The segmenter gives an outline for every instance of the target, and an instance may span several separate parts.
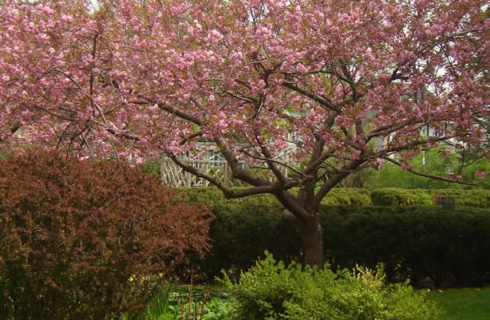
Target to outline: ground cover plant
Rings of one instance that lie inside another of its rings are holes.
[[[143,308],[154,293],[155,285],[172,270],[188,251],[203,253],[209,248],[208,239],[209,222],[212,215],[204,206],[187,204],[179,200],[176,192],[162,185],[157,178],[152,178],[140,171],[121,164],[105,162],[81,161],[75,158],[62,156],[57,153],[37,151],[0,161],[0,314],[7,319],[113,319],[125,313],[134,314]]]
[[[484,120],[490,118],[488,103],[488,6],[485,0],[410,1],[289,0],[200,0],[180,1],[44,0],[32,1],[4,0],[0,3],[0,137],[3,149],[20,150],[26,145],[37,144],[51,149],[79,151],[82,157],[106,157],[137,162],[163,152],[182,169],[215,185],[231,198],[270,193],[285,207],[284,217],[296,225],[307,264],[323,265],[324,259],[324,234],[318,213],[322,198],[352,173],[372,167],[382,169],[384,159],[414,174],[420,174],[407,161],[420,151],[433,148],[445,141],[454,141],[461,146],[476,148],[485,144],[488,127]],[[183,160],[182,153],[198,161],[208,153],[195,148],[197,141],[211,143],[226,162],[233,178],[244,183],[249,188],[233,189],[217,178]],[[460,181],[460,175],[446,174],[434,178],[446,181]],[[303,191],[300,198],[290,191],[295,187]]]
[[[196,286],[179,286],[169,284],[161,287],[157,295],[153,298],[140,316],[141,319],[148,320],[226,320],[230,307],[230,302],[226,293],[210,289],[208,287]]]

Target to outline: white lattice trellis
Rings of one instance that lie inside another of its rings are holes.
[[[199,157],[188,154],[183,154],[178,157],[188,164],[211,176],[222,183],[227,186],[244,186],[243,182],[231,178],[231,172],[222,154],[218,151],[216,146],[211,143],[202,142],[196,144],[196,154],[200,154]],[[185,171],[174,163],[169,157],[162,156],[161,165],[161,177],[164,183],[176,187],[205,187],[210,185],[210,182],[204,179],[193,175]],[[243,167],[250,167],[255,168],[255,173],[259,174],[270,179],[274,179],[268,176],[267,170],[260,170],[260,167],[265,167],[265,163],[252,165],[242,162]],[[289,150],[285,150],[281,156],[281,161],[289,162]],[[287,169],[283,167],[283,172],[287,177]]]

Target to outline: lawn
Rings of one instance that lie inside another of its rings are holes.
[[[490,287],[485,288],[468,288],[458,289],[438,290],[430,291],[429,298],[435,301],[442,310],[443,313],[439,316],[439,320],[486,320],[490,319]]]

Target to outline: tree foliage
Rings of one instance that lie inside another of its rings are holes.
[[[316,211],[323,197],[349,174],[372,166],[377,167],[397,153],[405,159],[411,157],[422,148],[429,148],[451,138],[466,146],[478,146],[489,132],[481,121],[490,117],[488,106],[488,22],[484,10],[486,2],[482,0],[362,0],[284,0],[98,1],[96,6],[89,0],[24,1],[6,0],[0,11],[0,102],[3,106],[0,122],[1,140],[14,147],[20,138],[23,144],[35,143],[85,152],[85,157],[113,153],[116,159],[137,159],[164,152],[185,170],[208,180],[223,190],[229,198],[261,193],[273,193],[295,218],[300,229],[321,239]],[[233,190],[214,178],[180,160],[178,154],[187,152],[197,158],[203,155],[193,148],[199,139],[216,143],[234,177],[250,185],[249,189]],[[306,192],[305,201],[299,201],[288,189],[302,186]],[[274,179],[265,178],[254,171],[254,166],[264,167]],[[402,160],[392,163],[417,173]],[[435,135],[425,136],[422,131],[428,124]],[[316,181],[328,180],[315,190]],[[439,177],[447,181],[458,180],[454,177]]]

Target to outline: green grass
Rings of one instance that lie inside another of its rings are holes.
[[[477,288],[449,289],[447,290],[435,290],[430,292],[428,296],[430,299],[436,302],[442,311],[438,319],[441,320],[486,320],[490,319],[490,287],[481,289]]]

